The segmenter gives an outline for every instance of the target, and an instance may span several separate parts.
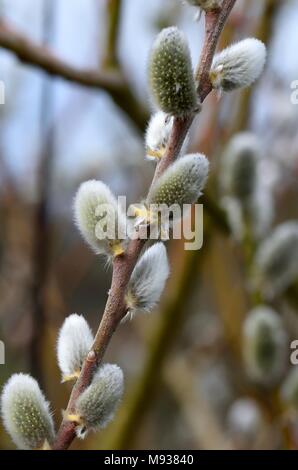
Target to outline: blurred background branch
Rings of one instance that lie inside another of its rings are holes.
[[[149,115],[146,88],[146,59],[149,47],[161,24],[177,24],[185,31],[191,45],[193,59],[198,57],[202,41],[202,23],[193,22],[194,10],[175,0],[149,2],[108,0],[103,2],[78,0],[71,11],[63,0],[51,3],[54,25],[45,24],[45,1],[11,1],[12,6],[0,19],[0,64],[6,88],[6,105],[0,108],[1,143],[0,156],[0,298],[0,338],[6,343],[7,363],[0,371],[2,384],[16,370],[29,371],[43,380],[43,387],[57,410],[64,408],[69,392],[67,386],[57,389],[59,378],[55,360],[56,333],[65,316],[73,311],[84,314],[95,328],[104,305],[109,285],[109,275],[80,242],[71,220],[70,208],[78,183],[87,178],[104,179],[118,195],[127,193],[130,202],[141,199],[154,171],[145,161],[142,136]],[[204,247],[199,252],[184,252],[182,242],[172,241],[169,245],[173,275],[159,312],[121,326],[107,355],[107,361],[119,363],[126,374],[127,392],[117,420],[99,435],[75,444],[74,448],[226,448],[296,448],[298,441],[297,415],[283,401],[280,382],[269,389],[255,384],[246,376],[242,355],[243,324],[251,307],[264,302],[278,311],[291,341],[297,337],[297,287],[294,282],[282,295],[267,299],[260,285],[253,285],[255,251],[262,239],[253,239],[248,252],[242,239],[237,238],[223,202],[221,183],[223,150],[230,138],[240,131],[251,131],[261,140],[264,150],[260,165],[263,189],[270,189],[274,200],[273,224],[263,236],[267,237],[275,226],[287,220],[297,220],[297,107],[290,102],[291,82],[297,78],[297,6],[295,1],[255,0],[248,2],[239,0],[221,39],[219,49],[246,36],[257,36],[269,46],[268,63],[264,76],[252,89],[219,99],[211,95],[190,136],[189,149],[206,153],[211,160],[211,176],[207,191],[200,202],[204,204]],[[8,448],[12,445],[0,430],[0,448]],[[254,437],[247,435],[247,415]],[[268,216],[266,206],[260,219]]]

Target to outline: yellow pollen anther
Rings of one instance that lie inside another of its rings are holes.
[[[78,425],[82,425],[83,423],[82,419],[79,415],[75,414],[69,414],[65,411],[64,410],[63,415],[64,420],[71,422],[72,422]]]
[[[73,373],[68,375],[64,375],[62,379],[62,383],[69,382],[67,381],[77,380],[77,378],[78,378],[80,374],[80,370],[78,370],[74,372]]]
[[[159,160],[164,156],[166,149],[166,147],[162,146],[157,149],[159,150],[154,150],[150,148],[147,148],[146,151],[148,156],[156,158],[158,160]]]
[[[111,249],[114,257],[120,256],[124,254],[124,250],[121,244],[122,243],[116,242],[111,244]]]

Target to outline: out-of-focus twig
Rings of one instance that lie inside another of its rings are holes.
[[[15,54],[21,62],[40,69],[52,76],[59,77],[72,83],[108,92],[115,102],[129,117],[140,129],[144,128],[148,117],[141,104],[136,99],[122,75],[118,72],[109,71],[103,72],[96,70],[82,70],[67,63],[57,57],[45,46],[36,44],[0,19],[0,47],[4,48]]]
[[[105,49],[103,58],[102,65],[104,69],[119,69],[118,44],[118,40],[120,23],[122,4],[122,0],[107,0],[107,31]]]
[[[213,411],[203,393],[198,382],[198,378],[200,374],[199,370],[192,371],[186,360],[182,359],[175,359],[169,363],[163,372],[163,376],[179,404],[182,412],[186,421],[189,426],[196,441],[196,445],[203,450],[232,450],[232,445],[224,434],[222,429]]]
[[[42,137],[46,137],[46,145],[42,145],[42,150],[39,157],[37,173],[37,200],[33,228],[33,264],[32,307],[32,334],[30,352],[30,368],[32,375],[37,378],[42,386],[44,382],[42,359],[42,347],[46,325],[46,319],[45,290],[48,273],[49,263],[50,240],[49,213],[49,203],[53,158],[54,154],[53,149],[53,128],[48,133],[49,123],[52,112],[52,93],[51,84],[44,80],[42,92],[40,119],[40,124]],[[52,39],[54,12],[52,0],[46,0],[45,5],[43,27],[44,42],[47,43]]]

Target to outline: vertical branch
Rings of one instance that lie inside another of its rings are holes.
[[[33,232],[33,264],[32,309],[32,335],[30,353],[30,369],[33,376],[37,377],[40,383],[43,384],[42,355],[43,334],[45,329],[46,317],[46,307],[44,303],[44,292],[48,272],[50,239],[49,232],[49,218],[48,209],[51,179],[51,175],[53,155],[53,130],[49,131],[49,123],[52,112],[52,85],[46,77],[43,82],[40,109],[40,119],[42,142],[42,150],[38,164],[36,189],[37,195],[37,201],[34,220]],[[45,10],[43,13],[43,28],[44,42],[48,43],[51,39],[53,30],[54,10],[54,6],[52,0],[47,0],[45,4]],[[45,138],[47,142],[46,146],[43,143]]]
[[[119,30],[121,15],[122,4],[122,0],[107,0],[107,32],[106,39],[105,52],[102,64],[104,69],[116,69],[119,67],[118,46],[118,42]]]

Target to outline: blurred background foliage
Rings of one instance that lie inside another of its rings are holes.
[[[83,313],[95,330],[99,322],[109,289],[110,271],[85,246],[72,223],[72,200],[79,183],[89,178],[103,179],[119,195],[126,194],[129,203],[138,201],[146,193],[154,168],[144,157],[143,133],[151,109],[146,80],[146,62],[149,48],[158,30],[174,23],[186,32],[195,64],[198,60],[203,37],[203,19],[194,22],[194,10],[178,0],[19,0],[2,0],[0,11],[0,78],[6,85],[6,103],[0,107],[0,337],[5,344],[6,364],[0,366],[0,385],[15,371],[29,372],[37,378],[53,406],[58,424],[70,390],[69,385],[61,385],[55,354],[56,334],[65,316],[73,312]],[[256,36],[267,44],[269,57],[265,73],[254,88],[217,99],[215,94],[209,97],[191,132],[189,149],[206,153],[211,161],[211,176],[205,198],[204,245],[200,251],[184,252],[183,241],[168,242],[172,274],[159,309],[153,314],[122,325],[112,340],[105,360],[118,363],[125,371],[126,391],[124,400],[115,421],[103,432],[75,444],[75,448],[149,449],[294,448],[298,446],[298,423],[295,411],[286,408],[280,399],[279,386],[268,389],[252,383],[246,375],[241,358],[241,336],[243,320],[256,301],[252,291],[250,262],[254,244],[234,237],[220,204],[220,161],[225,146],[231,136],[242,130],[251,130],[261,139],[263,150],[260,171],[262,185],[273,196],[273,218],[271,227],[298,216],[298,140],[297,127],[298,107],[291,103],[291,82],[298,79],[298,0],[238,0],[221,40],[221,47],[246,36]],[[113,79],[121,78],[121,86],[97,83],[87,86],[47,74],[26,55],[26,41],[46,56],[51,49],[53,55],[78,70],[100,71]],[[290,340],[298,338],[297,291],[293,289],[273,300],[272,305],[284,318]],[[0,449],[13,447],[1,424]],[[19,37],[17,44],[9,45],[2,31]],[[258,223],[268,216],[266,204]],[[262,237],[272,230],[267,226]]]

